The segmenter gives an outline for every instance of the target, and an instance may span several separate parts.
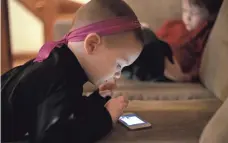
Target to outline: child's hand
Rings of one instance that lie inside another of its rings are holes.
[[[118,96],[120,97],[113,98],[108,101],[105,106],[106,108],[109,112],[111,116],[113,123],[116,123],[121,115],[122,115],[124,110],[128,105],[128,101],[129,103],[128,99],[123,96]]]
[[[178,63],[175,58],[173,58],[174,60],[174,64],[173,64],[167,59],[165,59],[165,70],[164,75],[172,80],[181,82],[190,81],[191,79],[191,77],[183,73],[181,69],[179,64]]]
[[[109,81],[108,81],[105,83],[99,86],[99,93],[102,97],[111,96],[112,96],[112,90],[114,90],[117,86],[116,87],[116,82],[114,78],[113,80]]]

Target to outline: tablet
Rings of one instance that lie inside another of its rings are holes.
[[[120,115],[119,122],[122,124],[126,127],[131,130],[136,130],[140,129],[149,128],[151,127],[151,124],[148,122],[144,120],[134,113],[127,113],[123,114],[121,117]]]

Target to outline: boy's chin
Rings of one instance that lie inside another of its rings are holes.
[[[187,25],[185,26],[188,31],[191,31],[193,29],[189,26]]]
[[[191,31],[195,29],[191,26],[187,25],[185,26],[188,31]]]

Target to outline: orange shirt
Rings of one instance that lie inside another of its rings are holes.
[[[201,59],[205,44],[210,30],[207,28],[208,22],[206,22],[194,30],[193,31],[189,31],[186,29],[184,24],[182,20],[173,20],[171,21],[167,21],[156,33],[157,37],[162,40],[168,43],[171,47],[173,53],[180,65],[184,73],[189,73],[193,75],[191,76],[198,76],[199,69],[200,67]]]

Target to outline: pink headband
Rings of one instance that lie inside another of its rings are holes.
[[[115,18],[114,18],[98,22],[79,28],[72,31],[65,35],[61,40],[53,42],[49,42],[43,45],[40,50],[38,54],[38,55],[34,61],[35,62],[41,62],[47,58],[49,58],[48,57],[50,53],[54,48],[63,44],[67,44],[69,42],[76,42],[83,41],[89,33],[96,33],[102,36],[113,34],[126,31],[132,30],[138,28],[142,27],[141,26],[139,22],[136,18],[126,17],[117,17]]]

